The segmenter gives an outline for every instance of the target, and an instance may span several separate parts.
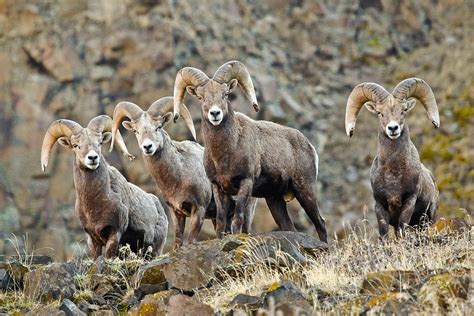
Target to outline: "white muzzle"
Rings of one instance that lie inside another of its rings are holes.
[[[153,142],[148,138],[144,140],[141,146],[142,151],[144,155],[148,156],[152,156],[155,152],[157,148],[154,142]]]
[[[213,105],[209,111],[208,114],[208,119],[212,125],[216,126],[220,124],[222,122],[223,118],[223,113],[221,109],[215,105]]]

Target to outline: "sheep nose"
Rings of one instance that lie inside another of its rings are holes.
[[[397,125],[389,125],[388,128],[391,132],[396,132],[398,130],[399,126]]]
[[[220,110],[212,110],[214,111],[210,111],[210,114],[214,117],[216,118],[220,113]]]
[[[89,155],[87,156],[88,160],[91,160],[89,161],[94,162],[98,159],[98,155]]]
[[[152,148],[152,144],[151,143],[149,144],[143,145],[143,148],[147,151],[148,151]]]

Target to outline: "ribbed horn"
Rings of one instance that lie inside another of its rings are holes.
[[[53,122],[49,127],[44,137],[42,145],[41,154],[41,163],[42,171],[44,172],[48,164],[49,155],[51,150],[53,146],[60,137],[70,137],[73,135],[79,133],[83,129],[81,125],[74,121],[66,119],[60,119]]]
[[[147,111],[151,116],[162,116],[167,113],[173,110],[174,106],[174,98],[169,96],[167,97],[163,97],[159,99],[152,104]],[[190,113],[185,104],[181,104],[179,114],[184,120],[186,125],[191,132],[193,136],[194,140],[196,140],[196,133],[192,118]]]
[[[117,104],[115,108],[113,113],[112,126],[112,139],[110,147],[109,152],[113,150],[114,143],[115,141],[115,137],[122,138],[119,129],[121,122],[125,119],[135,120],[139,118],[143,111],[139,106],[131,102],[124,101]],[[129,156],[130,160],[132,158]]]
[[[111,132],[113,123],[112,118],[106,115],[99,115],[91,120],[88,125],[87,128],[98,133]],[[131,160],[133,160],[135,157],[129,153],[125,143],[119,131],[118,130],[116,138],[112,137],[111,143],[116,142],[121,152]]]
[[[236,79],[246,95],[249,100],[252,104],[256,112],[258,112],[259,108],[257,100],[253,83],[249,73],[246,67],[242,62],[234,60],[224,63],[216,72],[212,79],[220,83],[228,83],[231,79]]]
[[[440,121],[437,103],[433,92],[431,88],[424,80],[417,78],[410,78],[402,81],[393,89],[392,95],[397,99],[402,100],[406,100],[411,97],[415,98],[421,102],[424,107],[426,111],[428,116],[435,128],[439,128],[440,124]]]
[[[183,104],[185,90],[187,86],[193,86],[195,87],[203,85],[208,82],[209,79],[207,75],[199,69],[191,67],[184,67],[177,73],[175,81],[174,90],[174,106],[173,110],[174,118],[175,123],[179,117],[179,109],[181,104]]]
[[[358,114],[361,108],[366,102],[371,101],[377,103],[382,103],[390,94],[381,85],[374,83],[361,83],[354,88],[349,96],[346,107],[345,122],[345,127],[347,136],[352,136],[355,129],[356,122]]]

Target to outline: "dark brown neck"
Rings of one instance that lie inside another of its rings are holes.
[[[378,137],[378,160],[382,165],[387,164],[392,164],[399,165],[404,163],[410,156],[409,152],[411,147],[409,145],[411,141],[409,135],[408,126],[405,124],[400,136],[396,139],[390,139],[382,128],[379,128]]]
[[[218,160],[223,157],[228,157],[227,150],[231,150],[237,146],[239,134],[239,127],[236,120],[235,114],[229,104],[229,111],[219,126],[215,126],[210,123],[206,117],[203,117],[203,130],[205,151],[209,151],[211,156]]]
[[[147,166],[147,169],[151,171],[152,176],[160,189],[170,188],[180,182],[181,168],[182,168],[178,151],[174,143],[167,134],[162,142],[164,142],[163,147],[152,156],[148,156],[142,155]]]
[[[110,176],[108,170],[108,166],[102,155],[100,158],[100,163],[98,168],[94,170],[87,169],[87,168],[75,162],[73,167],[74,171],[74,183],[76,194],[76,198],[87,203],[88,202],[92,202],[101,196],[107,195],[110,187]]]

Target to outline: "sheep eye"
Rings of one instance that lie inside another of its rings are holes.
[[[132,133],[138,134],[138,131],[135,129],[131,130],[134,132]]]
[[[73,144],[72,147],[74,148],[78,148],[80,147],[76,144]]]

